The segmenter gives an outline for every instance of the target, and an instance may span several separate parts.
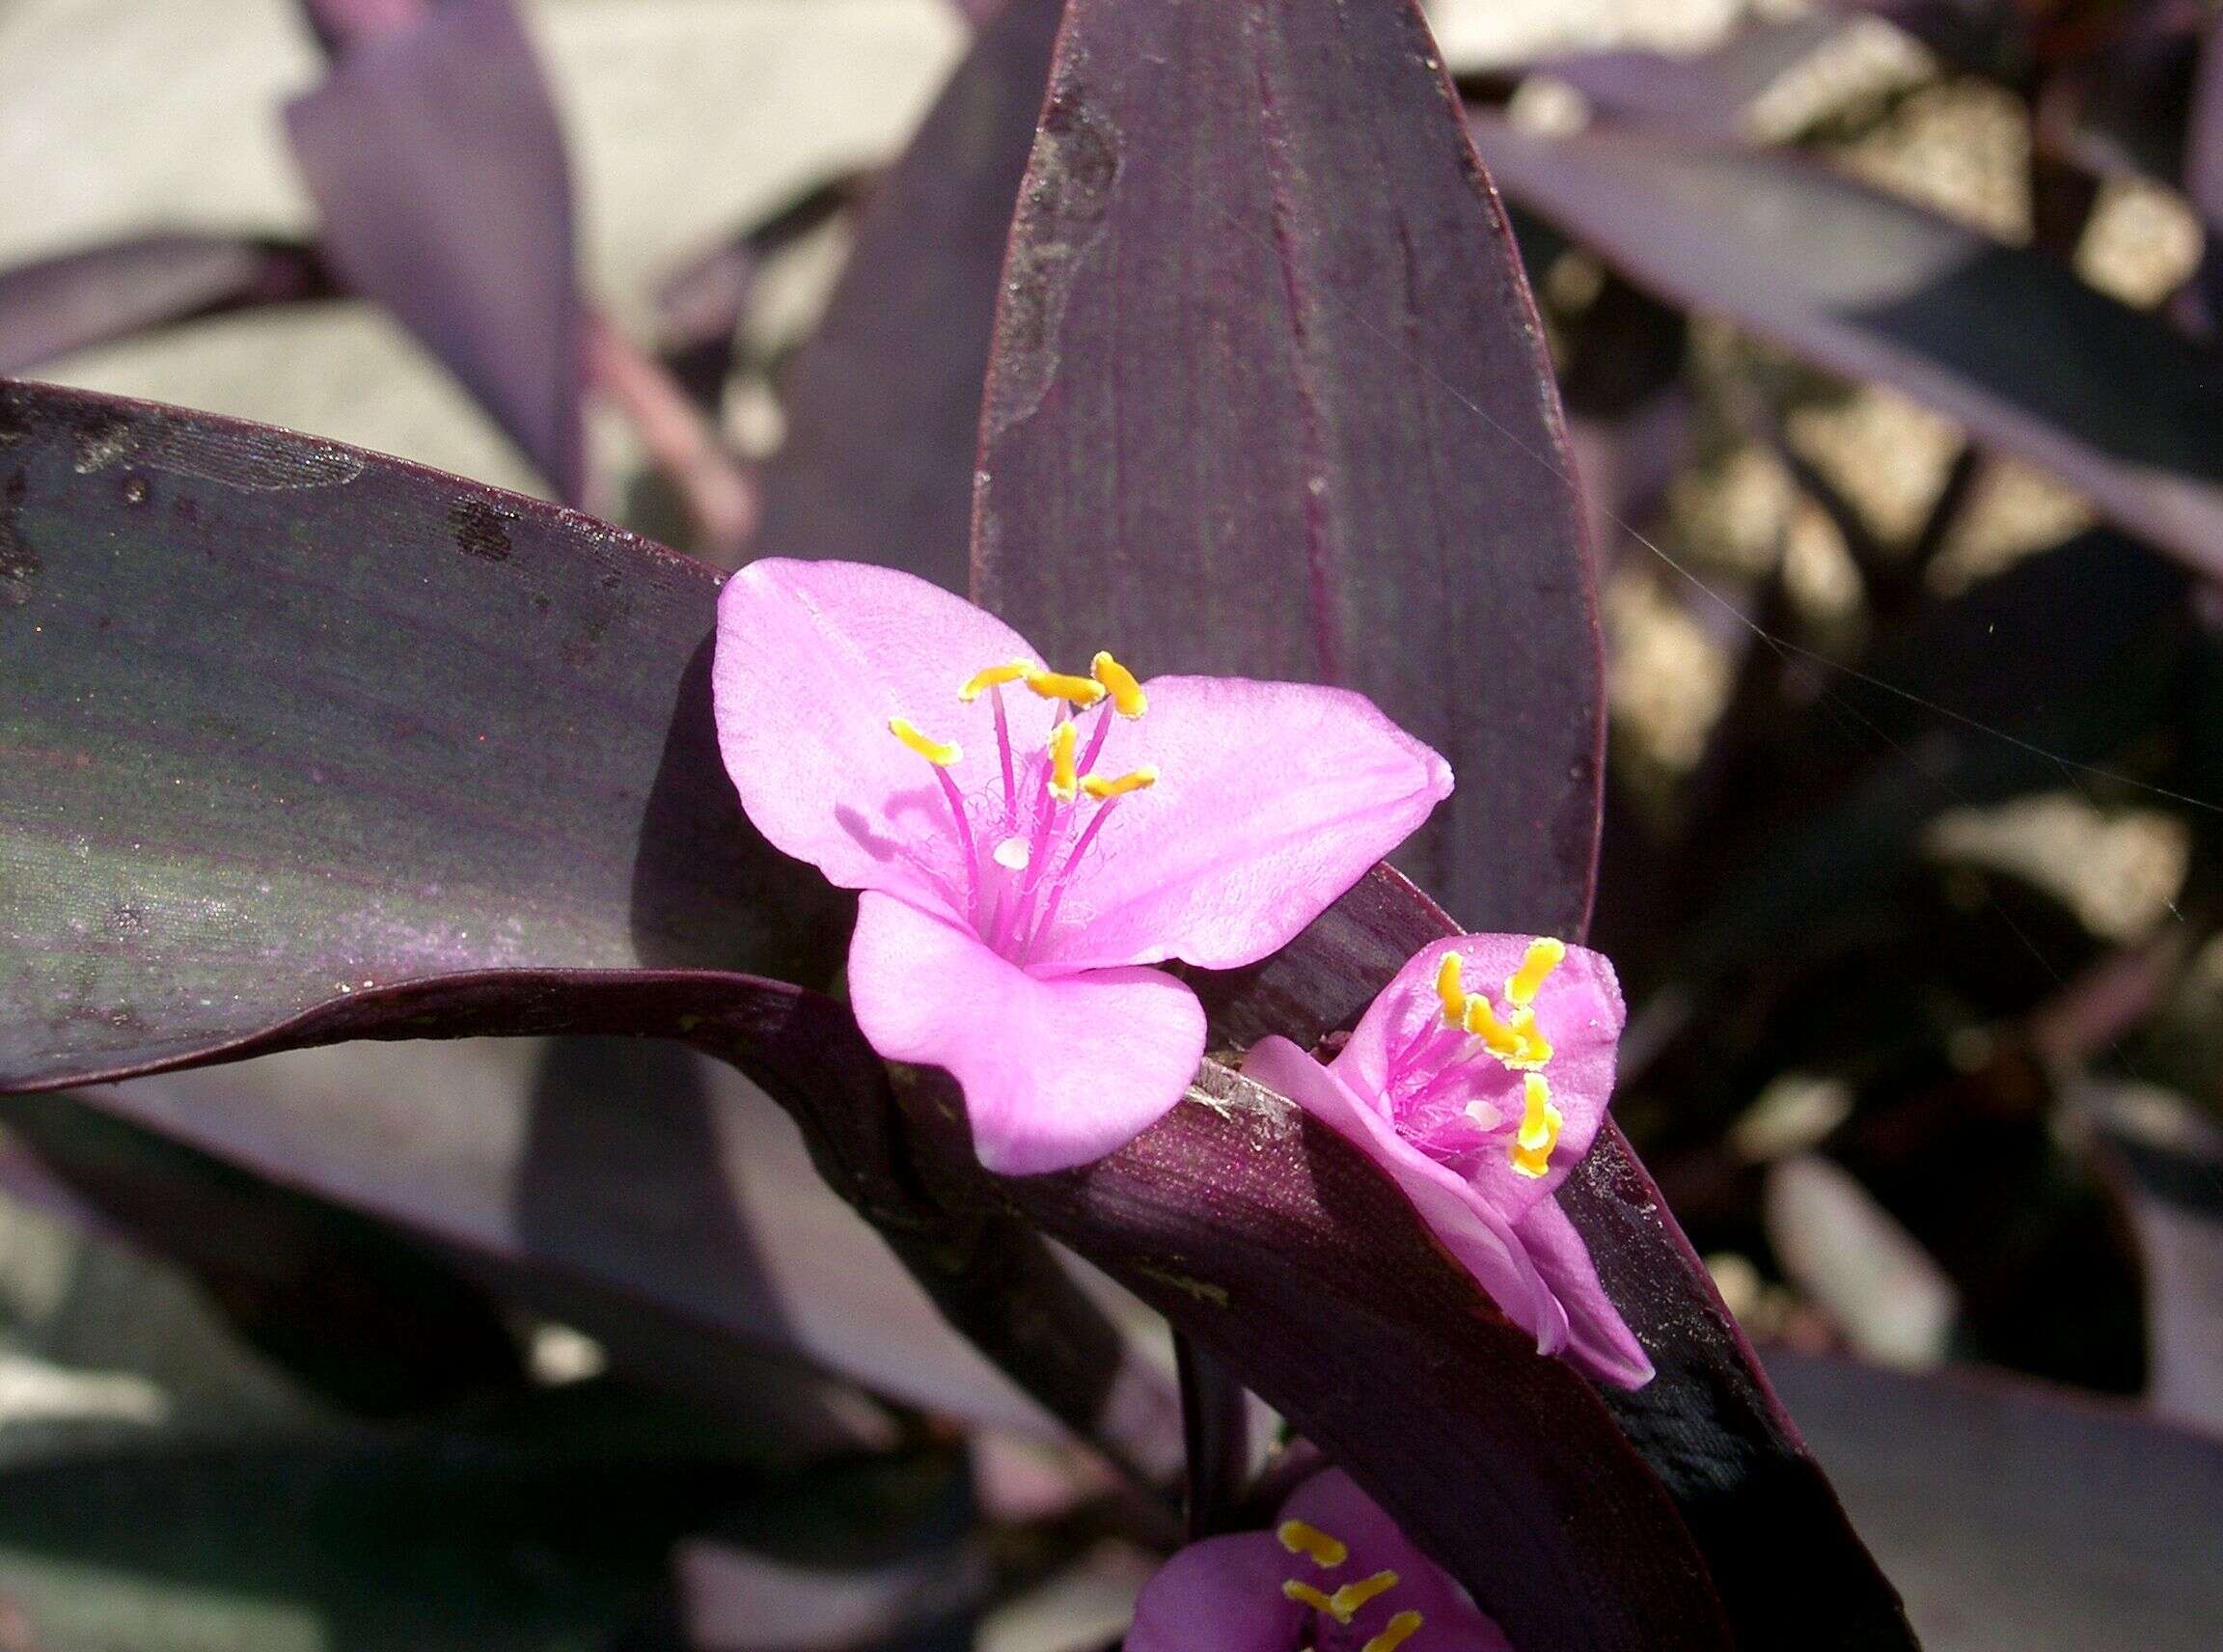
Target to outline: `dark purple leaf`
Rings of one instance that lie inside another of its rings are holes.
[[[0,389],[0,731],[12,780],[0,796],[8,949],[0,976],[0,1081],[17,1087],[76,1082],[204,1055],[379,982],[469,970],[750,966],[808,981],[833,964],[819,882],[749,834],[716,755],[705,688],[715,574],[590,519],[392,460],[243,423],[29,384]]]
[[[2036,1649],[2138,1648],[2140,1652],[2209,1652],[2223,1615],[2223,1446],[2210,1436],[2166,1428],[2118,1405],[1988,1373],[1921,1379],[1849,1363],[1770,1353],[1769,1366],[1782,1393],[1902,1587],[1928,1652],[2032,1652]]]
[[[1001,1183],[1002,1195],[1150,1302],[1351,1473],[1475,1594],[1517,1645],[1606,1649],[1725,1648],[1733,1644],[1699,1555],[1670,1501],[1589,1386],[1562,1362],[1538,1357],[1532,1335],[1508,1323],[1437,1246],[1397,1189],[1358,1151],[1278,1098],[1208,1062],[1201,1088],[1120,1153],[1076,1171]]]
[[[1542,62],[1534,68],[1580,91],[1594,113],[1619,121],[1655,124],[1686,136],[1727,142],[1744,140],[1754,103],[1791,69],[1809,56],[1844,25],[1825,13],[1743,28],[1719,45],[1693,55],[1633,49],[1588,53]]]
[[[2223,225],[2223,22],[2211,25],[2199,50],[2182,169],[2185,191],[2213,234],[2215,226]]]
[[[27,384],[0,389],[0,641],[9,668],[0,739],[22,782],[0,795],[0,849],[14,871],[0,914],[0,1088],[38,1088],[346,1039],[569,1032],[681,1037],[734,1062],[807,1123],[821,1170],[885,1226],[941,1306],[1065,1421],[1140,1458],[1171,1420],[1163,1391],[1031,1237],[1010,1219],[901,1230],[907,1197],[885,1159],[885,1073],[842,1010],[812,994],[725,971],[746,961],[811,980],[830,974],[841,902],[748,833],[714,747],[706,674],[714,573],[588,518],[394,461],[247,424]],[[535,1196],[559,1214],[587,1197],[560,1180]],[[561,1159],[568,1173],[598,1173],[600,1150]],[[392,1143],[381,1139],[351,1174],[377,1174]],[[652,1231],[635,1256],[661,1263]]]
[[[2143,1271],[2149,1359],[2148,1404],[2166,1418],[2223,1433],[2223,1130],[2173,1093],[2087,1078],[2070,1090],[2078,1112],[2099,1133],[2101,1162],[2132,1231]]]
[[[765,1350],[800,1356],[904,1402],[1039,1434],[1048,1418],[950,1331],[867,1226],[820,1182],[791,1123],[730,1068],[673,1045],[647,1040],[560,1039],[550,1042],[402,1043],[310,1050],[84,1090],[82,1100],[283,1182],[439,1241],[480,1267],[505,1290],[599,1337],[623,1367],[715,1397],[737,1363],[760,1378]]]
[[[249,237],[170,233],[109,243],[0,271],[0,373],[14,373],[65,354],[153,328],[233,309],[328,295],[332,289],[315,254],[305,247]]]
[[[2182,186],[2202,220],[2205,233],[2204,256],[2195,290],[2210,333],[2223,326],[2223,257],[2217,249],[2223,238],[2223,19],[2210,22],[2198,46],[2188,101],[2182,161]]]
[[[1603,730],[1599,643],[1589,557],[1540,331],[1501,213],[1460,129],[1457,102],[1412,4],[1187,6],[1165,0],[1073,0],[1013,233],[984,415],[974,554],[974,593],[1060,661],[1109,647],[1143,673],[1199,671],[1339,682],[1359,689],[1451,759],[1464,784],[1401,858],[1467,922],[1575,932],[1588,910]]]
[[[768,469],[756,554],[848,559],[900,566],[960,592],[967,589],[973,481],[991,327],[1013,206],[1041,102],[1063,0],[1016,0],[989,23],[864,217],[848,266],[816,334],[798,355],[785,395],[788,436]]]
[[[712,409],[719,404],[736,354],[736,332],[744,320],[765,262],[782,249],[855,208],[870,181],[870,174],[842,174],[814,184],[782,206],[692,258],[658,284],[654,297],[658,356],[700,404]]]
[[[298,160],[319,206],[324,255],[348,289],[382,302],[463,381],[566,501],[578,502],[586,485],[583,411],[583,306],[577,288],[570,179],[561,129],[531,47],[508,0],[446,0],[414,21],[401,20],[402,7],[339,7],[333,12],[370,12],[326,83],[288,105],[287,122]]]
[[[1618,1129],[1609,1122],[1559,1197],[1586,1241],[1613,1302],[1642,1340],[1659,1371],[1653,1383],[1637,1392],[1601,1391],[1618,1423],[1668,1490],[1704,1555],[1741,1645],[1867,1648],[1910,1645],[1895,1595],[1861,1546],[1694,1253]],[[1403,879],[1378,869],[1275,959],[1251,971],[1197,977],[1218,1040],[1245,1044],[1270,1031],[1304,1041],[1352,1026],[1371,997],[1411,954],[1456,926]]]
[[[1596,129],[1558,139],[1520,132],[1496,116],[1476,115],[1471,123],[1489,164],[1506,191],[1666,299],[1721,315],[1795,354],[1854,378],[1880,380],[1966,425],[1973,438],[2048,468],[2090,495],[2100,511],[2206,570],[2223,569],[2223,393],[2194,350],[2155,319],[2100,294],[2047,259],[1992,241],[1935,214],[1798,158],[1678,144],[1659,134]]]
[[[954,1452],[907,1453],[798,1475],[762,1473],[742,1455],[748,1444],[675,1408],[597,1384],[572,1384],[456,1427],[219,1446],[188,1444],[12,1467],[0,1473],[0,1581],[29,1636],[9,1648],[130,1647],[154,1652],[218,1647],[258,1652],[309,1645],[425,1652],[554,1652],[558,1648],[658,1644],[620,1638],[673,1571],[674,1546],[693,1556],[709,1540],[786,1559],[793,1584],[819,1568],[873,1567],[910,1556],[943,1562],[920,1570],[947,1605],[963,1601],[965,1488]]]
[[[513,1335],[491,1300],[424,1251],[363,1218],[270,1185],[220,1161],[93,1112],[65,1097],[14,1100],[5,1111],[6,1127],[72,1196],[100,1212],[100,1227],[188,1269],[208,1300],[242,1338],[329,1398],[362,1415],[398,1418],[470,1398],[490,1398],[523,1389],[526,1377]]]

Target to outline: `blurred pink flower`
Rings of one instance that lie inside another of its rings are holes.
[[[1416,1549],[1393,1522],[1338,1469],[1308,1479],[1283,1505],[1276,1528],[1210,1538],[1184,1548],[1172,1556],[1142,1590],[1125,1644],[1126,1652],[1392,1652],[1410,1642],[1409,1652],[1512,1652],[1501,1631],[1467,1600],[1457,1583]]]
[[[1564,1355],[1591,1376],[1626,1387],[1640,1387],[1654,1372],[1644,1351],[1606,1296],[1583,1243],[1552,1195],[1587,1150],[1609,1103],[1625,1010],[1613,971],[1602,954],[1549,939],[1507,935],[1461,935],[1433,944],[1413,958],[1369,1007],[1345,1048],[1326,1066],[1285,1038],[1262,1038],[1245,1061],[1245,1073],[1297,1102],[1381,1163],[1412,1200],[1433,1232],[1511,1319],[1535,1334],[1540,1353]]]
[[[1179,1101],[1203,1053],[1203,1011],[1186,985],[1145,965],[1176,957],[1212,969],[1250,963],[1280,947],[1416,827],[1452,785],[1448,765],[1354,692],[1195,675],[1138,680],[1106,652],[1082,675],[1052,673],[1017,633],[974,605],[912,576],[864,564],[764,560],[742,568],[721,595],[714,680],[721,749],[749,817],[771,842],[863,894],[849,959],[849,991],[861,1029],[885,1057],[946,1067],[962,1085],[980,1162],[1000,1173],[1038,1173],[1090,1161],[1120,1146]]]

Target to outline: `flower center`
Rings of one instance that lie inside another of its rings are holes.
[[[1501,985],[1495,1004],[1487,991],[1468,989],[1461,953],[1449,951],[1442,956],[1435,984],[1441,1013],[1410,1040],[1393,1069],[1390,1103],[1400,1132],[1436,1157],[1459,1157],[1487,1143],[1500,1142],[1516,1173],[1535,1179],[1546,1175],[1564,1122],[1545,1073],[1554,1050],[1538,1026],[1534,1005],[1541,988],[1565,958],[1565,944],[1548,937],[1531,941],[1518,969]],[[1499,1069],[1522,1076],[1519,1120],[1510,1119],[1493,1101],[1472,1092]]]
[[[1397,1587],[1401,1580],[1398,1573],[1386,1569],[1339,1584],[1331,1591],[1303,1577],[1287,1579],[1281,1585],[1284,1597],[1308,1609],[1303,1652],[1333,1652],[1352,1643],[1352,1622],[1360,1609]],[[1349,1562],[1350,1553],[1346,1543],[1303,1521],[1284,1521],[1276,1530],[1277,1541],[1294,1556],[1302,1556],[1322,1573],[1334,1573]],[[1358,1652],[1393,1652],[1424,1625],[1422,1614],[1413,1611],[1396,1611],[1358,1648]]]
[[[958,866],[949,894],[985,943],[1011,961],[1024,965],[1054,926],[1071,881],[1119,799],[1155,785],[1159,772],[1149,764],[1111,777],[1093,773],[1113,716],[1133,721],[1144,716],[1148,700],[1137,677],[1108,652],[1098,652],[1086,676],[1052,672],[1027,659],[994,664],[977,671],[956,690],[960,703],[972,704],[984,694],[991,698],[998,747],[998,773],[966,790],[950,773],[966,762],[959,743],[936,740],[901,715],[890,718],[890,732],[933,767],[948,808]],[[1012,744],[1002,690],[1014,683],[1058,704],[1057,720],[1041,754],[1020,754]],[[1082,719],[1094,714],[1084,745]]]

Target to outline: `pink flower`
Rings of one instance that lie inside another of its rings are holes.
[[[1409,1652],[1512,1652],[1498,1627],[1470,1604],[1454,1581],[1416,1549],[1390,1519],[1339,1470],[1329,1470],[1306,1481],[1284,1504],[1276,1529],[1219,1536],[1191,1545],[1176,1553],[1143,1588],[1125,1645],[1127,1652],[1389,1652],[1411,1641]]]
[[[1535,1334],[1540,1353],[1563,1353],[1591,1376],[1626,1387],[1639,1387],[1654,1374],[1648,1358],[1606,1296],[1580,1237],[1552,1196],[1599,1129],[1613,1087],[1615,1048],[1626,1015],[1611,966],[1601,954],[1547,938],[1465,934],[1433,944],[1413,958],[1369,1007],[1345,1048],[1326,1067],[1285,1038],[1261,1038],[1245,1060],[1245,1074],[1299,1103],[1376,1160],[1398,1183],[1441,1244],[1513,1320]]]
[[[1453,783],[1446,763],[1348,690],[1198,676],[1137,679],[1109,653],[1097,653],[1086,675],[1052,672],[1010,627],[963,600],[911,575],[861,564],[764,560],[742,568],[721,595],[714,680],[720,746],[749,817],[773,844],[863,894],[849,958],[848,986],[860,1027],[884,1057],[946,1067],[962,1086],[980,1161],[993,1171],[1031,1174],[1085,1163],[1122,1145],[1180,1100],[1203,1052],[1204,1016],[1190,989],[1149,964],[1176,957],[1210,969],[1248,964],[1278,949],[1422,821]]]

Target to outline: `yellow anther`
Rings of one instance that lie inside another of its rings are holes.
[[[1461,1022],[1466,1031],[1481,1038],[1489,1051],[1502,1060],[1519,1059],[1528,1046],[1517,1018],[1512,1026],[1500,1020],[1484,994],[1475,993],[1466,996]]]
[[[1099,800],[1121,796],[1153,786],[1159,778],[1157,768],[1146,765],[1117,777],[1107,779],[1091,775],[1081,779],[1080,786],[1088,796]]]
[[[1107,690],[1091,678],[1073,675],[1055,673],[1039,669],[1032,669],[1024,674],[1024,680],[1029,689],[1041,698],[1061,700],[1084,709],[1094,705],[1105,698]]]
[[[1112,698],[1114,709],[1119,716],[1129,719],[1140,719],[1147,707],[1147,699],[1137,678],[1108,651],[1098,651],[1091,662],[1091,676]]]
[[[1521,1040],[1521,1050],[1503,1059],[1504,1064],[1514,1070],[1530,1072],[1546,1067],[1553,1054],[1553,1046],[1544,1037],[1536,1024],[1533,1009],[1522,1006],[1514,1015],[1510,1023],[1511,1029]]]
[[[1436,988],[1441,1004],[1444,1025],[1451,1028],[1463,1025],[1468,1003],[1462,980],[1463,959],[1458,951],[1446,951],[1441,960],[1436,980]]]
[[[1554,1050],[1536,1026],[1533,1009],[1524,1006],[1515,1009],[1507,1019],[1501,1020],[1483,993],[1468,994],[1461,1023],[1468,1032],[1481,1038],[1486,1048],[1509,1069],[1527,1071],[1543,1067],[1552,1056]]]
[[[1542,1074],[1531,1072],[1525,1076],[1524,1093],[1525,1105],[1523,1119],[1508,1152],[1516,1173],[1538,1179],[1548,1173],[1551,1156],[1560,1135],[1564,1117],[1551,1101],[1549,1081]]]
[[[1317,1587],[1298,1580],[1288,1580],[1283,1583],[1282,1591],[1286,1598],[1319,1611],[1333,1615],[1334,1610],[1332,1600]]]
[[[1077,796],[1078,785],[1075,769],[1075,748],[1077,737],[1077,727],[1071,720],[1058,724],[1050,736],[1049,751],[1053,764],[1049,789],[1058,801],[1071,802]]]
[[[1360,1608],[1386,1591],[1396,1586],[1400,1580],[1396,1571],[1383,1570],[1368,1578],[1340,1586],[1330,1599],[1337,1621],[1347,1624]]]
[[[957,742],[935,741],[924,734],[906,719],[899,716],[889,719],[890,731],[912,751],[938,767],[948,767],[962,758],[962,749]]]
[[[1564,959],[1566,950],[1563,943],[1554,938],[1545,937],[1532,941],[1527,949],[1522,965],[1506,983],[1504,996],[1510,1005],[1520,1006],[1530,1005],[1544,982]]]
[[[984,668],[967,679],[958,692],[958,697],[964,703],[971,703],[990,688],[1024,679],[1038,669],[1032,661],[1022,659]]]
[[[1423,1626],[1424,1620],[1421,1613],[1411,1610],[1395,1614],[1380,1633],[1365,1642],[1361,1652],[1393,1652]]]
[[[1276,1531],[1276,1537],[1284,1548],[1294,1554],[1303,1554],[1322,1568],[1331,1568],[1342,1565],[1349,1556],[1345,1543],[1303,1521],[1290,1520],[1282,1523]]]

